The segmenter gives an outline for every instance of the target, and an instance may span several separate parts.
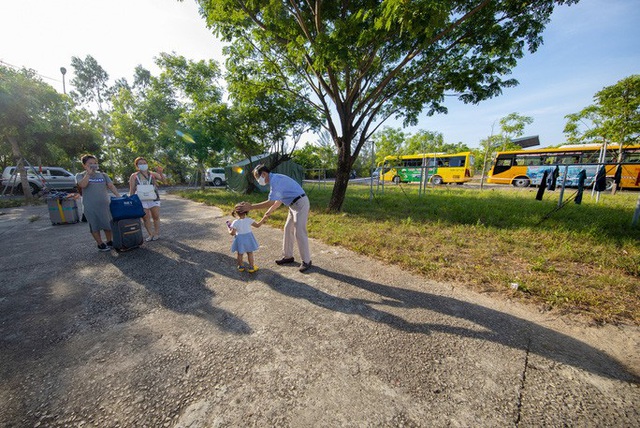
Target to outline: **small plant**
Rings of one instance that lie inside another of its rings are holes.
[[[24,204],[24,200],[23,198],[20,198],[16,199],[0,199],[0,208],[9,208],[22,206]]]

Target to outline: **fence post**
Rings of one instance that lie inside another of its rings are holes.
[[[569,165],[566,165],[565,168],[563,176],[563,181],[560,192],[559,197],[558,203],[558,207],[562,206],[564,191],[565,191],[566,181],[568,175],[568,171]]]
[[[632,221],[632,226],[634,226],[637,224],[640,217],[640,197],[639,195],[636,207]]]

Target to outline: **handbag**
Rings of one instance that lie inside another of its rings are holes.
[[[113,220],[116,221],[124,219],[131,219],[145,217],[145,212],[139,197],[135,194],[130,196],[115,197],[111,197],[110,206],[111,215]]]
[[[141,201],[153,201],[158,199],[155,187],[155,185],[151,184],[141,184],[138,174],[136,176],[137,183],[136,188],[136,193]],[[152,183],[152,179],[150,176],[150,180]]]

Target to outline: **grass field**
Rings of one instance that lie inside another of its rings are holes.
[[[545,219],[557,206],[558,192],[546,192],[543,201],[535,201],[536,189],[513,191],[505,188],[481,190],[450,186],[431,187],[420,197],[416,186],[385,186],[384,192],[377,190],[371,200],[369,186],[350,185],[341,214],[331,214],[326,211],[331,191],[330,187],[304,185],[311,202],[309,235],[332,245],[339,245],[388,263],[396,264],[433,280],[453,282],[484,292],[498,293],[506,297],[521,299],[537,305],[544,310],[583,314],[598,322],[640,324],[640,226],[630,227],[638,196],[638,192],[621,192],[616,195],[602,194],[598,204],[586,190],[581,206],[571,202]],[[182,191],[182,196],[217,206],[229,213],[235,203],[241,200],[260,201],[267,199],[265,194],[241,195],[222,190]],[[282,207],[270,220],[269,226],[282,228],[288,211]],[[571,197],[576,191],[567,189],[564,197]],[[254,213],[258,219],[262,213]]]

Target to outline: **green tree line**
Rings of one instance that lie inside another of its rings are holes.
[[[286,156],[313,157],[321,167],[335,165],[335,183],[328,209],[340,211],[352,169],[363,169],[388,150],[455,150],[465,147],[465,142],[445,143],[442,135],[426,130],[404,136],[401,131],[382,127],[389,118],[402,119],[403,127],[416,125],[419,115],[446,113],[445,97],[454,96],[466,103],[476,103],[500,95],[502,90],[518,84],[508,76],[527,50],[533,54],[543,41],[541,35],[555,7],[572,4],[578,0],[541,0],[533,3],[511,0],[473,1],[469,0],[433,1],[369,0],[358,2],[296,2],[222,0],[214,2],[199,1],[206,24],[226,45],[225,75],[216,61],[193,61],[176,54],[161,53],[156,59],[159,75],[137,66],[132,83],[120,77],[111,85],[108,73],[90,56],[72,59],[74,89],[68,96],[58,94],[32,71],[0,68],[0,161],[4,166],[26,156],[34,163],[63,165],[77,171],[77,154],[92,150],[116,180],[123,180],[133,169],[133,158],[143,156],[163,165],[173,181],[183,181],[204,165],[228,164],[240,158],[275,150]],[[624,114],[619,103],[606,100],[631,99],[630,90],[603,94],[597,100],[601,108],[581,114],[599,121],[614,111],[625,119],[602,122],[608,139],[636,140],[633,103],[628,100]],[[515,113],[482,143],[477,161],[485,165],[495,150],[508,147],[508,139],[518,135],[523,117]],[[312,132],[321,134],[316,148],[298,147],[303,135]],[[586,135],[575,125],[574,140]],[[612,133],[612,129],[621,130],[627,137]],[[605,131],[598,121],[595,129]]]

